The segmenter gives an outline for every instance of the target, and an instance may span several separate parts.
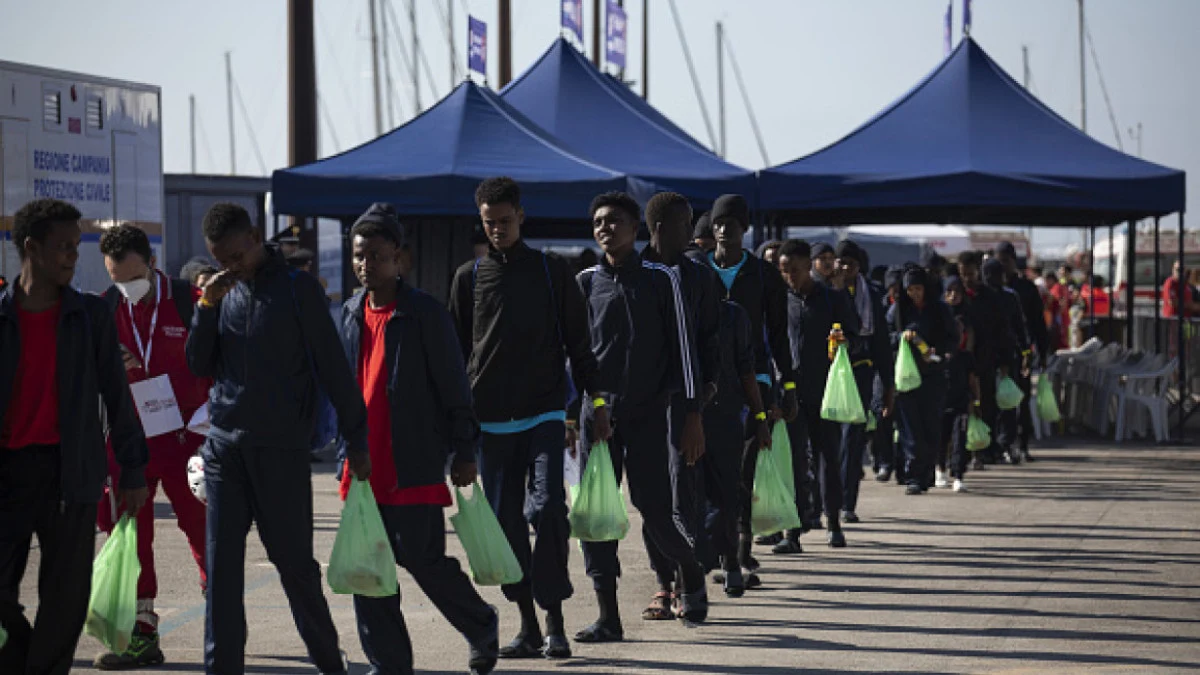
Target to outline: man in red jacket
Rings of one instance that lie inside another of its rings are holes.
[[[97,656],[94,666],[101,670],[124,670],[163,664],[157,629],[158,617],[154,610],[157,580],[153,550],[155,516],[153,498],[159,484],[165,492],[198,566],[202,591],[206,586],[205,559],[206,507],[190,492],[186,471],[187,463],[205,438],[187,430],[187,423],[206,405],[210,380],[194,376],[188,368],[184,349],[198,291],[185,281],[170,278],[155,268],[155,259],[145,231],[124,223],[107,230],[100,239],[100,250],[114,286],[105,293],[114,317],[131,392],[147,438],[151,458],[145,472],[150,497],[137,514],[138,554],[141,570],[137,588],[138,605],[137,624],[128,650],[121,654],[107,653]],[[113,528],[109,500],[101,499],[98,522],[108,532]],[[120,472],[110,451],[110,471],[115,477]]]

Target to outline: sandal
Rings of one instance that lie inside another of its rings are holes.
[[[660,621],[673,620],[675,616],[672,611],[672,602],[674,594],[668,591],[659,591],[654,594],[650,604],[642,611],[642,619],[649,621]]]
[[[619,625],[611,627],[598,621],[583,629],[576,633],[575,637],[575,641],[581,643],[599,643],[618,642],[623,641],[623,632]]]

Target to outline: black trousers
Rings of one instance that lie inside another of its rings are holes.
[[[57,446],[41,446],[12,450],[0,448],[0,624],[8,631],[8,641],[0,651],[0,673],[15,675],[58,675],[70,672],[88,608],[95,542],[96,503],[83,504],[65,503],[61,500],[61,455]],[[19,601],[19,591],[35,533],[40,546],[39,605],[35,624],[31,626]]]
[[[941,440],[936,447],[936,468],[942,471],[948,471],[952,479],[963,479],[967,470],[968,460],[968,453],[966,447],[966,435],[968,419],[968,413],[960,410],[948,409],[943,412],[942,423],[942,435]]]
[[[1017,436],[1018,446],[1021,450],[1028,450],[1029,441],[1033,433],[1033,420],[1031,410],[1033,404],[1032,373],[1028,376],[1024,376],[1019,373],[1015,379],[1018,386],[1025,395],[1018,409],[1018,432]]]
[[[379,505],[397,563],[408,571],[430,600],[455,629],[471,644],[478,644],[489,636],[494,627],[495,613],[482,599],[456,559],[445,556],[445,524],[442,507],[425,505],[399,506]],[[382,675],[408,675],[414,672],[412,645],[401,608],[401,599],[398,595],[376,598],[355,595],[353,600],[362,648],[375,673]]]
[[[544,609],[556,608],[574,593],[568,574],[569,532],[563,475],[564,468],[563,451],[566,425],[553,420],[516,434],[499,434],[483,433],[482,448],[479,459],[481,481],[491,505],[524,573],[522,581],[517,584],[502,586],[503,593],[509,601],[516,602],[530,596]],[[529,540],[531,525],[536,535],[532,547]]]
[[[906,458],[905,470],[908,484],[924,487],[932,487],[936,449],[941,442],[942,422],[947,387],[944,373],[940,371],[922,373],[923,381],[918,389],[897,395],[900,426],[900,439]]]
[[[705,409],[704,420],[706,439],[706,454],[702,461],[705,482],[706,509],[703,539],[707,540],[707,546],[697,546],[698,556],[707,569],[714,569],[721,559],[731,566],[737,566],[737,527],[739,512],[739,488],[741,480],[741,463],[744,447],[745,427],[740,410],[727,411],[716,408]]]
[[[841,479],[843,494],[843,508],[847,511],[855,511],[861,482],[864,476],[863,465],[867,441],[866,424],[842,424],[840,431],[840,453]],[[854,375],[864,410],[870,409],[872,394],[872,383],[875,377],[874,367],[863,365],[854,369]]]
[[[344,672],[337,635],[323,591],[321,569],[313,554],[313,503],[309,449],[248,447],[209,438],[202,449],[207,497],[207,550],[208,586],[205,637],[205,671],[211,675],[243,673],[245,636],[244,579],[246,538],[253,523],[257,524],[259,536],[270,560],[277,570],[297,628],[315,666],[323,673]]]
[[[820,402],[803,401],[800,405],[799,416],[787,427],[793,455],[793,473],[797,491],[797,507],[801,519],[807,522],[810,515],[823,511],[829,519],[839,518],[839,512],[843,505],[843,486],[841,480],[842,463],[841,456],[841,425],[820,418]]]
[[[667,412],[665,404],[647,406],[646,414],[631,418],[614,419],[614,435],[608,444],[617,481],[625,474],[631,501],[642,515],[644,536],[664,557],[673,580],[675,570],[686,567],[699,568],[694,546],[685,529],[675,516],[670,473]],[[605,542],[582,542],[586,570],[596,590],[613,590],[621,573],[617,541]],[[582,466],[586,467],[592,443],[592,409],[585,405],[581,437]]]
[[[999,411],[996,400],[997,369],[995,365],[977,366],[977,375],[979,384],[982,419],[989,426],[992,441],[988,448],[980,451],[986,458],[995,459],[998,454],[999,426]]]
[[[693,466],[688,466],[681,453],[683,429],[686,422],[687,414],[682,395],[677,394],[672,396],[668,414],[669,436],[669,465],[674,517],[679,527],[685,531],[695,550],[696,556],[708,570],[713,569],[710,564],[714,557],[704,536],[705,490],[705,457]],[[675,578],[675,567],[659,547],[650,531],[643,524],[643,539],[652,568],[661,587],[666,588]]]

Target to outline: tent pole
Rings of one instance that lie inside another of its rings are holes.
[[[1087,283],[1089,291],[1089,296],[1085,299],[1087,306],[1089,325],[1090,337],[1096,337],[1095,315],[1094,308],[1095,287],[1094,280],[1094,259],[1095,237],[1095,226],[1090,226],[1085,232],[1085,240],[1087,244],[1088,268]]]
[[[1107,342],[1114,342],[1114,315],[1113,310],[1115,302],[1113,281],[1117,270],[1114,251],[1114,226],[1110,223],[1108,230],[1108,248],[1109,270],[1107,288],[1108,301],[1107,310]]]
[[[1161,312],[1162,300],[1159,282],[1161,278],[1160,249],[1160,218],[1156,217],[1154,223],[1154,311],[1154,320],[1155,352],[1166,353],[1162,340],[1161,325]]]
[[[1135,303],[1136,299],[1135,286],[1136,267],[1135,263],[1136,247],[1136,226],[1134,221],[1130,220],[1127,224],[1127,233],[1126,252],[1127,256],[1126,267],[1126,315],[1127,319],[1126,334],[1126,347],[1130,349],[1134,348]]]
[[[1177,327],[1178,381],[1177,385],[1179,395],[1177,404],[1178,428],[1178,439],[1181,444],[1184,438],[1185,414],[1185,407],[1184,402],[1187,395],[1187,346],[1185,340],[1185,324],[1187,320],[1185,311],[1177,311]],[[1180,298],[1178,304],[1181,310],[1185,297],[1186,285],[1184,263],[1185,259],[1184,234],[1185,224],[1184,213],[1180,212],[1178,218],[1178,253],[1180,265],[1180,278],[1178,284]]]

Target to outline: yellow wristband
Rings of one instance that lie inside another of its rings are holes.
[[[202,297],[198,302],[198,306],[203,309],[210,309],[216,306],[206,298]]]
[[[767,420],[767,416],[765,412],[758,412],[754,417],[756,420],[761,421],[765,421]]]
[[[928,353],[929,349],[926,343],[919,343],[918,348],[921,354],[925,354]]]
[[[783,389],[786,391],[791,391],[796,389],[796,384],[793,382],[785,382],[783,385]]]
[[[605,407],[607,404],[605,400],[601,397],[597,397],[593,399],[593,408],[597,409]]]

